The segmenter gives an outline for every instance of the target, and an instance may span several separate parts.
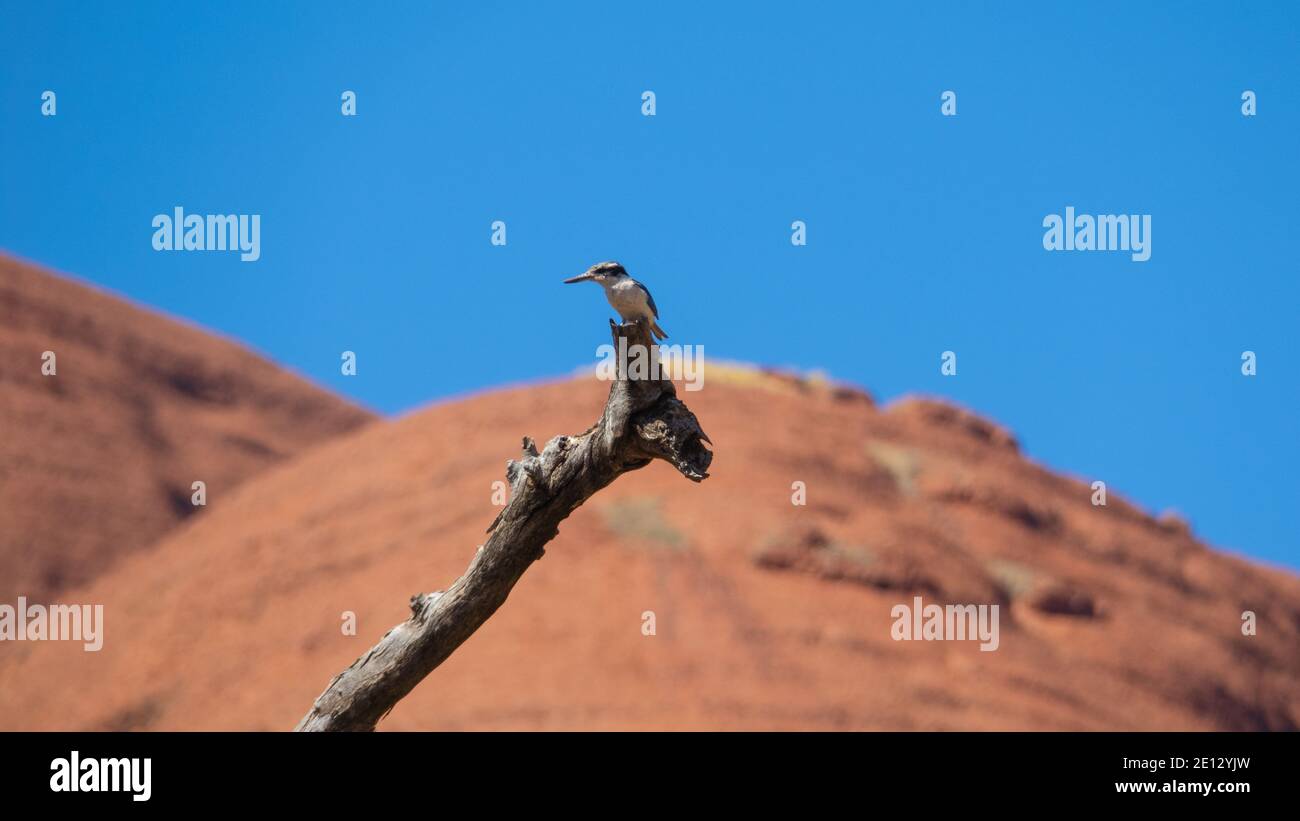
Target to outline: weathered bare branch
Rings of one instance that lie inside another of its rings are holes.
[[[654,370],[648,379],[621,363],[600,420],[583,434],[554,437],[539,454],[531,438],[524,437],[521,458],[507,462],[507,476],[512,488],[509,502],[488,528],[491,537],[476,553],[465,573],[445,591],[412,596],[410,618],[388,631],[376,645],[332,680],[295,729],[299,731],[372,731],[379,720],[480,627],[503,603],[523,572],[543,555],[545,545],[557,535],[559,523],[586,500],[626,472],[642,468],[656,458],[666,461],[696,483],[706,478],[713,452],[702,444],[708,440],[691,411],[677,397],[673,384]],[[616,351],[622,338],[629,352],[638,344],[657,355],[647,329],[638,323],[611,324]]]

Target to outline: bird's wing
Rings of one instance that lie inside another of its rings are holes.
[[[653,314],[656,319],[660,316],[652,296],[646,287],[637,281],[636,286],[639,288],[645,293],[648,304]]]

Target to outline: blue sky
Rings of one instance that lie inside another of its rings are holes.
[[[596,286],[564,287],[559,280],[612,257],[652,287],[672,341],[704,345],[707,356],[827,371],[886,400],[912,391],[945,395],[1011,427],[1035,460],[1108,486],[1152,511],[1179,509],[1212,544],[1300,568],[1296,352],[1300,3],[877,4],[604,4],[226,3],[207,6],[5,2],[5,51],[0,60],[0,247],[235,337],[318,382],[387,414],[489,386],[562,374],[593,358],[608,311]],[[189,212],[261,214],[261,260],[243,264],[237,254],[154,252],[151,219],[180,205]],[[1082,213],[1152,214],[1152,259],[1135,264],[1126,253],[1045,252],[1042,219],[1069,206]],[[339,374],[340,351],[358,352],[358,376]],[[40,117],[40,93],[57,92],[57,117]],[[940,353],[957,352],[958,376],[940,376]],[[1258,116],[1241,116],[1242,90],[1257,92]],[[1258,376],[1240,375],[1243,350],[1258,353]],[[357,117],[340,115],[342,91],[357,92]],[[940,115],[942,91],[957,92],[957,117]],[[490,223],[506,221],[508,245],[490,245]],[[791,245],[790,223],[806,221],[808,245]],[[657,116],[641,116],[642,91],[656,92]]]

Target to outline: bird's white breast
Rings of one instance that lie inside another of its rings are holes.
[[[611,284],[605,287],[605,294],[612,307],[626,320],[648,317],[651,313],[648,307],[645,292],[630,280]]]

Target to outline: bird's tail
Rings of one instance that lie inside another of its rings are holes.
[[[657,321],[652,320],[651,325],[651,329],[654,335],[658,339],[664,339],[668,338],[668,334],[658,325]]]

